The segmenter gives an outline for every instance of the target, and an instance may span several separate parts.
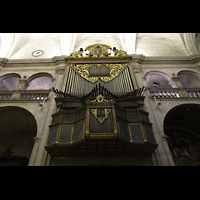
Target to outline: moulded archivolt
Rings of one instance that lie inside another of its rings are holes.
[[[167,75],[166,73],[159,71],[150,71],[145,74],[146,82],[148,86],[148,87],[152,87],[148,84],[151,84],[148,82],[152,82],[153,84],[153,81],[158,82],[159,82],[160,86],[162,82],[162,80],[164,81],[162,85],[164,84],[165,86],[162,87],[169,87],[169,85],[173,88],[177,87],[176,86],[176,85],[172,79],[172,78]],[[149,78],[147,78],[148,76],[151,80],[151,81],[147,79]],[[152,86],[153,88],[153,85]]]

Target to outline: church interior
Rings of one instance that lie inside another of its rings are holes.
[[[199,124],[200,114],[200,33],[0,33],[0,166],[200,166],[200,128]]]

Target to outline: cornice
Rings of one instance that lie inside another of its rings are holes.
[[[171,65],[176,64],[174,65],[185,64],[190,64],[188,65],[194,64],[198,64],[200,61],[200,54],[193,54],[195,55],[187,56],[146,56],[140,59],[140,63],[138,62],[136,62],[142,65],[157,65],[155,64],[163,65],[161,64],[165,65],[167,64]],[[134,56],[133,57],[134,59]]]
[[[145,56],[141,54],[133,54],[128,57],[122,58],[117,58],[113,57],[98,59],[100,58],[72,58],[62,55],[64,56],[57,56],[50,58],[27,59],[14,59],[0,58],[0,65],[3,67],[10,67],[21,66],[19,67],[28,66],[50,66],[65,66],[68,61],[73,63],[74,62],[95,62],[93,61],[110,62],[131,61],[132,64],[149,65],[179,65],[183,64],[187,65],[200,64],[200,54],[195,54],[188,56]]]
[[[4,68],[16,68],[20,69],[32,67],[45,67],[49,68],[53,67],[54,68],[61,65],[64,66],[66,65],[65,61],[65,57],[67,56],[56,56],[52,58],[47,58],[29,59],[14,59],[0,58],[0,66]]]
[[[65,57],[65,62],[68,63],[68,62],[73,63],[92,63],[97,62],[104,63],[102,62],[108,63],[127,62],[132,60],[132,56],[116,57],[112,56],[114,57]]]

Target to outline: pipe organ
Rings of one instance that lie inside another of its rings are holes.
[[[157,147],[152,129],[152,125],[149,121],[148,117],[148,113],[143,110],[145,88],[138,89],[132,69],[130,64],[132,57],[128,55],[124,51],[118,50],[107,45],[99,44],[95,44],[84,49],[90,53],[84,56],[82,47],[78,52],[72,53],[66,60],[67,65],[63,85],[60,91],[57,89],[53,88],[56,96],[55,100],[57,108],[57,112],[52,115],[52,122],[50,126],[49,136],[45,148],[51,156],[56,157],[127,157],[150,156]],[[113,51],[114,57],[108,52]]]

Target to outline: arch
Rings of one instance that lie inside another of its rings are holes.
[[[198,104],[182,104],[177,106],[176,106],[169,110],[164,119],[163,127],[164,129],[165,135],[167,135],[167,140],[174,160],[176,165],[196,165],[200,166],[200,155],[199,157],[200,149],[200,136],[199,127],[200,109],[200,105]]]
[[[0,125],[1,129],[0,134],[0,155],[0,165],[2,164],[2,160],[6,161],[5,160],[3,154],[4,154],[10,150],[14,154],[13,156],[18,156],[28,159],[30,158],[32,150],[34,143],[34,138],[37,134],[37,123],[35,118],[31,112],[21,107],[15,106],[7,106],[3,107],[0,107]],[[12,155],[9,155],[10,160],[12,158]]]
[[[10,73],[8,74],[2,75],[0,78],[0,90],[14,90],[18,87],[19,81],[21,78],[21,76],[19,74],[15,73]]]
[[[29,85],[26,89],[29,90],[49,90],[51,88],[53,76],[51,74],[44,72],[39,73],[35,74],[30,77],[29,77],[27,81]]]
[[[150,88],[158,87],[163,88],[171,87],[175,88],[176,86],[174,82],[171,78],[171,77],[166,74],[166,73],[159,71],[150,71],[145,74],[146,82],[147,86]],[[160,85],[155,86],[154,83],[158,83]]]
[[[181,83],[183,87],[187,87],[189,88],[196,87],[200,87],[200,74],[196,72],[188,70],[183,70],[179,72],[178,72],[177,76],[178,76]]]

